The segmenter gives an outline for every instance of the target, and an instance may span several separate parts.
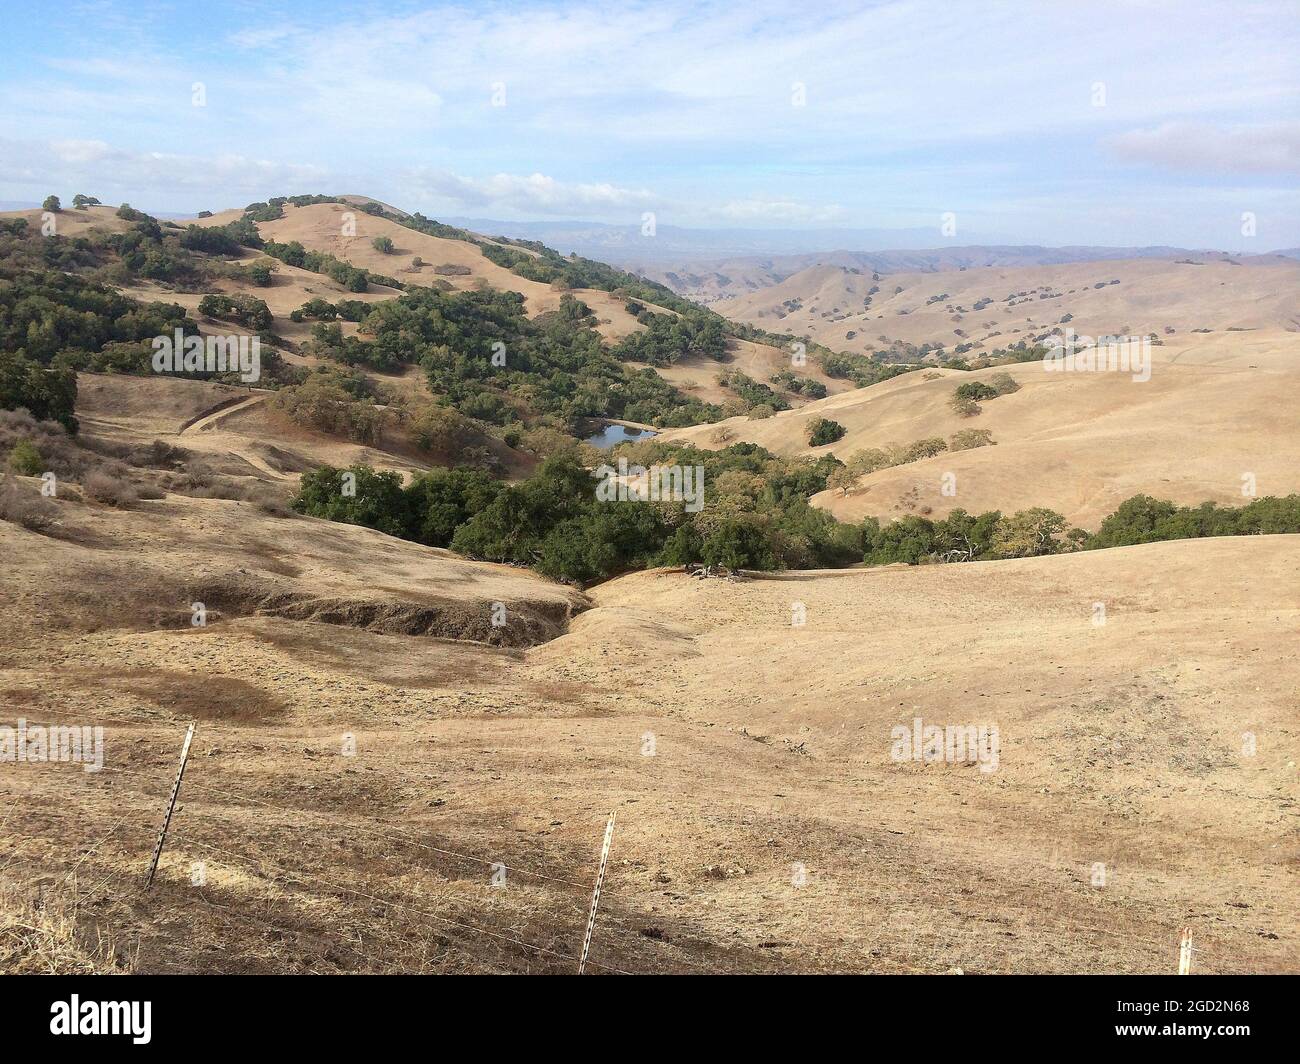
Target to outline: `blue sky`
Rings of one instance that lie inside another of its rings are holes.
[[[0,71],[0,200],[27,201],[82,192],[156,211],[214,210],[294,192],[361,192],[428,214],[526,220],[568,218],[635,224],[650,210],[662,224],[715,228],[935,227],[935,244],[999,240],[1054,244],[1172,244],[1256,251],[1300,245],[1300,0],[1224,3],[1181,0],[1004,3],[955,0],[841,3],[384,3],[9,3]],[[943,213],[956,215],[956,235],[940,236]],[[1255,215],[1257,236],[1241,234],[1244,212]]]

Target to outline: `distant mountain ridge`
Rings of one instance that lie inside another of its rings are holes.
[[[1110,260],[1190,258],[1207,262],[1247,257],[1225,251],[1161,245],[1141,246],[1070,245],[1057,247],[993,242],[935,248],[935,229],[691,229],[658,224],[652,237],[643,235],[639,226],[576,221],[518,222],[470,218],[444,218],[447,223],[487,234],[540,241],[558,250],[603,261],[658,282],[697,302],[710,303],[745,295],[776,284],[811,266],[828,265],[883,274],[933,272],[981,267],[1021,267]],[[1265,253],[1297,258],[1300,248]]]
[[[1128,248],[1091,246],[1058,247],[1002,245],[976,245],[960,247],[911,250],[895,249],[873,252],[837,251],[784,256],[739,257],[711,262],[690,262],[672,265],[629,262],[619,264],[624,268],[665,285],[687,298],[706,304],[743,296],[775,285],[814,266],[833,266],[845,271],[871,274],[932,273],[988,267],[1026,267],[1134,259],[1217,261],[1239,260],[1244,257],[1220,251],[1157,246]]]

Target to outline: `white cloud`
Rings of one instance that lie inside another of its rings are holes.
[[[421,168],[407,174],[405,182],[414,194],[429,198],[446,208],[516,216],[538,215],[628,222],[648,210],[658,211],[674,222],[749,224],[823,224],[839,220],[844,214],[837,205],[816,206],[785,199],[750,198],[719,203],[672,198],[646,188],[628,188],[609,183],[566,183],[541,173],[518,175],[500,173],[481,178],[467,177],[445,169]]]
[[[421,168],[408,175],[408,183],[419,192],[460,208],[500,210],[571,216],[607,215],[611,211],[628,211],[648,209],[663,205],[663,198],[648,190],[626,188],[607,183],[565,183],[540,173],[525,176],[500,173],[484,178],[465,177],[443,169]]]
[[[202,157],[156,152],[138,152],[117,148],[99,139],[61,139],[43,142],[0,140],[0,180],[52,188],[63,188],[73,181],[87,187],[78,189],[102,196],[108,193],[122,193],[142,200],[175,192],[232,198],[284,193],[293,189],[317,189],[326,183],[329,174],[321,167],[252,158],[233,152]]]
[[[1113,137],[1109,142],[1110,150],[1121,160],[1186,171],[1251,174],[1300,173],[1300,121],[1231,127],[1181,122],[1163,124],[1155,128],[1135,130]]]

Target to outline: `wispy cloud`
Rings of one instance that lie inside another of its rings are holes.
[[[159,152],[134,152],[115,147],[103,141],[88,139],[58,139],[44,142],[0,140],[0,181],[12,181],[67,191],[69,184],[77,184],[77,190],[100,196],[135,195],[138,199],[151,193],[200,192],[207,195],[210,189],[222,189],[218,205],[230,205],[230,200],[240,195],[276,194],[288,188],[317,188],[328,176],[325,169],[307,164],[290,164],[225,152],[202,157]]]
[[[649,209],[664,204],[664,198],[646,189],[626,188],[607,183],[565,183],[540,173],[525,176],[502,173],[479,179],[458,175],[448,170],[420,168],[407,175],[407,183],[417,192],[445,202],[459,209],[487,209],[561,216],[565,215],[608,214],[611,209],[624,212]]]
[[[122,152],[75,164],[114,181],[151,180],[165,210],[233,200],[233,191],[280,178],[291,187],[258,192],[348,189],[510,218],[571,216],[626,222],[629,211],[658,210],[679,224],[926,226],[950,209],[1028,241],[1052,241],[1063,229],[1039,205],[1070,198],[1070,222],[1109,217],[1124,203],[1176,202],[1188,245],[1209,239],[1203,220],[1240,186],[1276,207],[1274,223],[1300,242],[1300,195],[1281,178],[1296,173],[1296,104],[1300,97],[1300,25],[1293,0],[1250,0],[1226,17],[1216,0],[1094,0],[1082,6],[1010,0],[977,5],[938,0],[830,0],[808,7],[775,0],[738,4],[714,0],[537,0],[529,5],[456,2],[370,8],[338,0],[281,0],[272,16],[245,4],[172,9],[162,33],[163,8],[141,1],[139,18],[123,18],[122,6],[95,2],[81,18],[39,25],[40,34],[10,48],[17,61],[0,74],[0,137],[46,144],[6,161],[8,174],[58,174],[74,164],[49,153],[49,141],[102,141]],[[32,195],[30,178],[10,177],[0,196]],[[198,160],[185,174],[168,175],[158,158]],[[190,105],[194,81],[205,84],[206,107]],[[1137,222],[1128,243],[1146,239]]]
[[[1236,174],[1300,174],[1300,121],[1269,124],[1226,126],[1192,123],[1166,123],[1152,129],[1133,130],[1113,137],[1108,144],[1116,157],[1128,162],[1143,163],[1174,170]]]

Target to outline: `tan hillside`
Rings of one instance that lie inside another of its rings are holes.
[[[285,218],[257,224],[263,238],[283,242],[297,241],[310,250],[326,252],[353,265],[411,284],[428,285],[445,282],[462,291],[483,283],[500,290],[520,292],[532,317],[556,309],[566,292],[525,278],[486,259],[477,247],[465,241],[429,236],[354,208],[374,200],[364,196],[344,196],[348,202],[284,206]],[[315,364],[315,360],[300,355],[294,348],[310,339],[314,321],[292,322],[289,315],[314,297],[334,302],[344,299],[375,303],[399,297],[400,290],[373,283],[366,293],[354,293],[324,275],[294,267],[250,249],[232,261],[245,268],[259,261],[274,265],[272,284],[263,288],[234,279],[217,280],[200,292],[179,292],[159,283],[145,281],[120,289],[131,298],[179,304],[187,310],[205,333],[247,333],[230,322],[204,318],[196,311],[203,296],[211,292],[248,295],[264,301],[275,318],[271,331],[289,343],[286,359],[292,363]],[[730,394],[716,385],[717,373],[735,367],[765,383],[772,374],[785,369],[822,381],[832,393],[847,386],[823,375],[817,366],[792,367],[788,351],[745,340],[728,341],[732,361],[724,365],[704,359],[658,370],[661,376],[706,402],[723,402]],[[611,343],[643,328],[625,308],[626,301],[600,289],[578,289],[570,293],[587,304],[597,317],[596,330]],[[66,209],[55,217],[61,235],[72,237],[96,228],[112,232],[125,231],[132,224],[116,217],[116,208],[104,206],[78,211]],[[177,225],[223,226],[243,218],[245,210],[236,208],[180,220]],[[0,212],[0,219],[25,218],[34,229],[41,227],[41,210]],[[371,243],[377,236],[388,236],[396,247],[392,255],[379,252]],[[343,236],[343,214],[350,214],[356,235]],[[338,321],[344,335],[357,335],[358,323]],[[672,310],[641,300],[653,313],[672,315]],[[424,261],[419,269],[410,265],[416,256]],[[795,404],[805,402],[798,396],[790,397]],[[509,245],[527,255],[535,252]]]
[[[870,270],[852,271],[831,264],[811,267],[757,292],[714,304],[720,314],[777,332],[807,335],[835,350],[864,352],[886,348],[892,342],[943,344],[949,352],[962,343],[974,344],[974,351],[992,350],[1045,333],[1071,314],[1067,326],[1082,334],[1184,334],[1200,329],[1300,329],[1300,261],[1263,256],[1234,262],[1201,260],[1199,265],[1156,259],[1105,261],[1014,268],[992,267],[939,272],[883,274],[875,281]]]
[[[326,464],[341,467],[359,464],[409,475],[454,460],[456,456],[422,453],[396,428],[372,446],[303,427],[273,409],[269,390],[163,377],[144,378],[84,373],[79,374],[78,416],[85,437],[111,445],[146,446],[156,440],[216,459],[236,461],[228,470],[281,485],[286,492],[296,486],[299,473]],[[535,464],[536,458],[511,449],[499,440],[485,436],[478,441],[495,455],[507,475],[525,475]],[[402,377],[371,374],[400,392],[423,392],[423,378],[414,372]]]
[[[766,420],[734,418],[722,423],[733,439],[754,442],[782,455],[833,453],[843,460],[864,449],[952,434],[974,428],[992,431],[996,446],[953,452],[872,473],[849,496],[827,491],[813,501],[849,522],[871,515],[885,520],[911,512],[944,517],[955,506],[973,512],[1046,506],[1091,529],[1128,497],[1142,492],[1188,505],[1208,500],[1241,506],[1243,474],[1254,473],[1259,496],[1300,492],[1300,420],[1300,334],[1261,331],[1171,338],[1162,346],[1152,346],[1152,378],[1143,384],[1122,373],[1047,372],[1041,362],[977,371],[919,370],[870,387],[843,393]],[[978,417],[960,417],[948,405],[956,386],[967,380],[984,380],[1006,371],[1022,386],[1018,392],[983,402]],[[836,421],[848,430],[841,441],[814,450],[806,444],[808,423],[821,416]],[[702,426],[666,432],[662,438],[716,447],[717,427]],[[941,495],[946,473],[956,474],[956,496]]]
[[[412,284],[430,285],[441,279],[464,291],[481,280],[498,289],[525,294],[530,316],[557,308],[564,293],[516,274],[486,259],[477,247],[465,241],[429,236],[354,208],[350,204],[324,203],[297,207],[285,204],[283,219],[259,223],[258,229],[264,238],[282,242],[300,241],[307,249],[329,253],[353,265]],[[580,289],[571,293],[589,305],[600,323],[598,329],[606,338],[616,339],[641,327],[624,308],[625,301],[601,290]],[[391,255],[374,249],[372,242],[378,236],[389,236],[396,248]],[[355,226],[355,236],[344,236],[344,214],[349,214]],[[436,268],[444,266],[466,271],[439,274]],[[414,257],[420,257],[425,264],[416,271],[410,264]],[[216,216],[205,223],[219,224]]]
[[[12,812],[0,882],[0,969],[168,972],[572,972],[606,815],[619,817],[591,959],[592,972],[1170,972],[1182,926],[1195,927],[1197,972],[1291,972],[1300,965],[1294,915],[1296,679],[1286,662],[1300,617],[1300,535],[1199,540],[1004,562],[778,573],[704,580],[666,569],[627,575],[580,593],[520,568],[483,563],[360,528],[287,514],[283,505],[303,469],[360,462],[408,474],[429,464],[398,438],[370,448],[295,427],[272,411],[268,391],[190,381],[81,373],[77,408],[88,455],[143,492],[109,506],[82,475],[64,478],[43,532],[0,519],[6,578],[0,584],[0,719],[104,726],[103,771],[53,762],[0,773],[0,802]],[[785,414],[664,433],[716,447],[720,430],[786,455],[837,453],[983,428],[997,443],[871,474],[851,494],[814,497],[842,518],[1049,505],[1089,528],[1132,493],[1239,504],[1242,473],[1254,474],[1259,495],[1300,490],[1295,411],[1300,408],[1300,333],[1273,324],[1240,332],[1162,334],[1147,383],[1116,373],[1048,373],[1036,362],[978,371],[923,369],[863,390],[830,381],[834,395]],[[997,727],[997,767],[895,760],[893,728],[923,724]],[[716,402],[718,370],[734,366],[760,381],[789,366],[787,353],[737,341],[731,363],[671,367],[664,376]],[[199,727],[156,885],[139,892],[185,725]],[[281,266],[266,297],[280,328],[307,297],[344,298],[325,277]],[[1008,372],[1022,385],[962,419],[947,404],[956,384]],[[814,452],[804,433],[815,416],[842,422],[846,438]],[[147,287],[131,293],[197,308],[198,297]],[[1203,312],[1221,323],[1242,312],[1227,293]],[[34,504],[38,480],[6,478],[5,506],[16,489]],[[418,394],[422,378],[412,370],[384,381]],[[956,474],[957,496],[938,494],[945,472]]]
[[[788,370],[799,377],[815,379],[825,385],[831,394],[851,389],[853,383],[827,376],[814,358],[809,357],[803,366],[794,365],[790,351],[746,340],[731,339],[728,343],[729,362],[721,363],[705,358],[695,358],[657,369],[660,376],[685,392],[704,401],[720,404],[734,397],[734,393],[717,384],[719,374],[731,370],[738,370],[766,385],[774,374]],[[782,392],[795,407],[807,403],[802,397]]]
[[[525,295],[528,312],[532,316],[556,309],[566,292],[523,277],[486,259],[477,247],[465,241],[430,236],[356,209],[350,202],[315,204],[299,207],[285,204],[283,219],[257,224],[263,238],[283,242],[298,241],[308,249],[329,253],[356,266],[412,284],[431,285],[442,280],[463,291],[481,283]],[[277,316],[277,330],[289,339],[304,339],[310,335],[311,323],[296,325],[287,321],[287,314],[315,294],[330,300],[329,291],[340,287],[319,275],[307,274],[316,284],[297,275],[307,272],[280,264],[275,284],[283,290],[268,297],[255,290]],[[626,301],[600,289],[578,289],[570,293],[590,306],[598,321],[597,332],[613,342],[643,327],[625,309]],[[737,367],[764,381],[773,373],[790,367],[789,353],[749,341],[734,340],[728,343]],[[720,402],[727,396],[713,381],[721,367],[711,361],[697,364],[682,364],[658,372],[705,401]],[[242,212],[229,211],[193,221],[202,225],[223,225],[242,217]],[[389,236],[396,248],[390,255],[377,251],[371,242],[378,236]],[[801,373],[821,380],[833,390],[840,386],[811,366]],[[371,299],[390,298],[399,294],[373,285]],[[350,214],[356,235],[344,236],[344,214]],[[639,301],[656,313],[674,313],[656,304]],[[368,197],[343,197],[358,205],[370,201]],[[424,263],[418,270],[410,264],[416,256]],[[276,298],[284,313],[271,304],[271,298]],[[344,331],[355,331],[356,326],[344,323]],[[438,273],[438,267],[449,267],[452,272]],[[258,256],[245,256],[250,263]]]
[[[109,232],[123,232],[133,224],[116,216],[117,207],[103,205],[77,209],[65,205],[61,211],[52,214],[56,234],[71,239],[85,234],[93,229]],[[19,218],[26,219],[30,232],[41,232],[45,213],[41,208],[19,210],[0,212],[0,217],[7,221]]]
[[[270,286],[260,287],[234,280],[220,280],[210,286],[210,291],[231,294],[241,293],[263,300],[274,316],[272,332],[296,344],[309,340],[315,321],[295,322],[290,320],[290,313],[315,297],[334,303],[345,299],[373,303],[398,298],[400,290],[372,283],[366,293],[353,293],[325,275],[298,268],[257,252],[248,251],[235,261],[243,268],[258,262],[269,262],[275,269]],[[151,282],[120,289],[123,293],[139,300],[176,303],[184,307],[202,328],[205,323],[197,308],[207,291],[200,293],[176,292]],[[207,319],[214,332],[248,332],[229,322]],[[358,328],[357,322],[338,321],[344,335],[356,335]]]
[[[54,539],[0,523],[8,576],[0,590],[0,685],[9,719],[106,723],[106,768],[35,764],[0,778],[0,797],[13,816],[4,875],[27,890],[68,895],[75,861],[79,927],[124,945],[110,960],[147,972],[572,971],[606,813],[619,817],[592,958],[595,971],[1170,971],[1182,925],[1196,923],[1199,971],[1288,971],[1300,962],[1285,862],[1294,859],[1294,677],[1280,669],[1300,617],[1298,537],[1192,541],[1017,562],[785,575],[729,583],[655,571],[615,580],[585,598],[513,569],[474,563],[345,525],[265,517],[249,504],[168,496],[121,511],[76,501],[66,492]],[[891,728],[917,717],[938,724],[985,722],[999,729],[998,770],[892,761]],[[186,721],[200,724],[157,884],[147,900],[138,893]],[[493,601],[507,606],[505,633],[487,623]],[[194,600],[210,607],[205,628],[190,625]],[[490,886],[494,862],[507,866],[505,888]],[[808,624],[791,627],[792,603],[803,603]],[[1095,601],[1108,604],[1106,626],[1093,626]],[[1241,754],[1245,732],[1258,738],[1255,757]]]

